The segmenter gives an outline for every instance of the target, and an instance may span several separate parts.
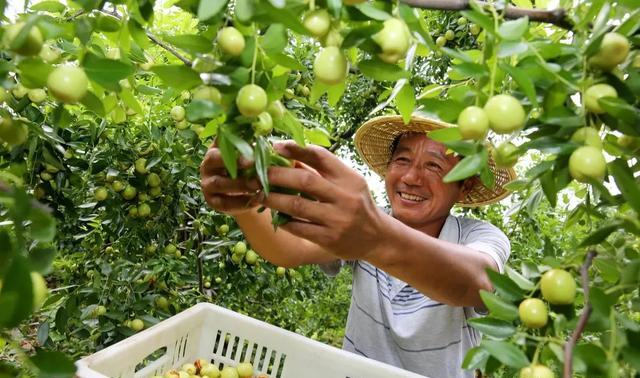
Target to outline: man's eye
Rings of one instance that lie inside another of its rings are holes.
[[[433,170],[440,171],[442,170],[441,166],[436,163],[430,162],[432,163],[428,163],[428,167]]]

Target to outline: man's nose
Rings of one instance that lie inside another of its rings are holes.
[[[423,181],[423,173],[421,168],[417,165],[413,164],[406,171],[402,177],[403,182],[408,185],[417,186],[422,185]]]

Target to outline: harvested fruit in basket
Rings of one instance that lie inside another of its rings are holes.
[[[186,363],[182,365],[180,370],[176,369],[173,369],[167,372],[162,376],[155,376],[152,378],[271,378],[266,374],[260,374],[254,375],[254,369],[252,364],[248,362],[239,363],[236,367],[228,366],[225,367],[221,370],[215,365],[206,360],[201,358],[194,361],[194,363]]]

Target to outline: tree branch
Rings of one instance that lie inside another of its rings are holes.
[[[163,48],[175,56],[185,64],[190,67],[192,66],[192,62],[181,54],[175,49],[171,46],[161,40],[149,31],[145,31],[148,38],[154,43]],[[111,15],[119,19],[123,18],[118,14],[115,8],[112,12],[108,12],[103,10],[101,12]]]
[[[565,9],[560,8],[551,10],[529,9],[507,6],[504,10],[504,17],[508,19],[515,19],[528,16],[530,20],[552,24],[565,29],[571,30],[574,26],[567,16]],[[471,9],[470,0],[401,0],[399,1],[416,8],[444,10],[462,10]],[[485,7],[490,6],[489,2],[481,1],[477,1],[474,3],[481,7]]]
[[[564,365],[563,378],[571,378],[572,374],[572,365],[573,349],[585,328],[592,310],[592,307],[589,298],[589,284],[588,271],[593,259],[598,253],[594,250],[590,250],[587,255],[581,269],[582,286],[584,293],[584,301],[585,305],[584,307],[578,323],[571,337],[567,343],[565,343],[564,352]]]
[[[186,65],[190,67],[192,66],[192,62],[188,59],[175,50],[174,48],[158,38],[150,32],[146,30],[146,34],[149,39],[153,42],[166,50],[175,56],[180,60]]]

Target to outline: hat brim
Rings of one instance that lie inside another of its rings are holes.
[[[439,129],[456,126],[447,123],[414,115],[408,124],[405,124],[401,116],[395,115],[387,115],[373,118],[364,123],[355,133],[354,140],[357,153],[372,170],[384,178],[391,155],[392,146],[397,137],[408,132],[427,132]],[[474,207],[486,205],[498,202],[510,194],[503,186],[516,178],[515,171],[511,168],[505,169],[496,167],[489,153],[489,167],[495,178],[495,185],[491,188],[485,186],[480,180],[476,180],[474,185],[464,199],[456,204],[464,207]]]

